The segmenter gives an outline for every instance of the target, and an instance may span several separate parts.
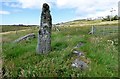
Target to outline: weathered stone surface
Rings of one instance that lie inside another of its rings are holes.
[[[39,28],[38,38],[37,51],[35,51],[39,54],[43,53],[47,53],[51,51],[51,33],[52,23],[52,19],[50,13],[49,6],[46,2],[45,4],[44,2],[41,15],[40,30]]]
[[[78,57],[72,62],[71,66],[77,68],[78,68],[82,70],[86,70],[88,68],[88,64],[91,62],[86,58],[84,53],[76,49],[81,47],[85,44],[81,42],[77,44],[72,50],[72,54],[76,55]]]
[[[84,62],[84,61],[76,59],[72,64],[72,67],[76,67],[81,69],[82,70],[88,69],[86,68],[88,67],[87,63]]]
[[[77,44],[74,48],[79,48],[85,44],[81,42]]]
[[[75,50],[74,49],[73,54],[75,54],[79,56],[84,56],[84,53],[77,50]]]
[[[23,40],[26,40],[30,38],[35,38],[35,34],[33,33],[29,34],[28,34],[24,36],[17,39],[18,40],[13,41],[13,43],[17,43]]]

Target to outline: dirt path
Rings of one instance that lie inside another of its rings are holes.
[[[2,35],[12,33],[16,33],[16,31],[11,31],[7,32],[4,32],[0,33],[0,35]],[[26,30],[26,29],[24,30],[18,30],[17,32],[27,31]],[[27,29],[27,30],[31,30],[29,29]]]

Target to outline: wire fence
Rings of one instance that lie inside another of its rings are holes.
[[[118,34],[118,26],[92,26],[90,33],[92,34],[99,35],[107,35],[114,34]]]

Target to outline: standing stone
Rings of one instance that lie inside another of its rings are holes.
[[[52,19],[50,14],[49,5],[46,3],[44,3],[43,6],[41,16],[40,28],[38,34],[38,38],[37,51],[38,54],[45,53],[47,53],[51,51],[51,33],[52,23]]]

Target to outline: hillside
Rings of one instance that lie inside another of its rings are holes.
[[[2,51],[3,51],[2,55],[4,59],[3,62],[3,68],[2,68],[4,72],[3,76],[6,77],[17,77],[15,78],[22,77],[118,77],[118,41],[117,32],[118,34],[117,25],[117,21],[110,22],[92,21],[81,21],[77,20],[79,21],[73,21],[65,23],[58,25],[62,27],[56,27],[60,30],[59,31],[54,27],[53,26],[52,33],[52,51],[49,53],[44,55],[40,54],[41,55],[36,54],[37,38],[38,28],[34,27],[28,28],[24,30],[26,31],[22,31],[14,32],[5,34],[1,34],[2,36]],[[76,67],[72,67],[72,64],[76,58],[77,58],[87,63],[88,67],[84,70],[80,70],[82,69]],[[30,33],[35,33],[36,37],[31,39],[25,40],[18,43],[13,43],[13,41],[24,35],[25,35]],[[88,34],[91,29],[91,25],[96,25],[95,28],[97,29],[94,35]],[[73,50],[76,50],[82,52],[85,56],[86,57],[79,56],[81,57],[76,56],[73,52]],[[74,47],[81,42],[83,45],[76,48]],[[102,25],[103,26],[98,26],[98,25]],[[85,26],[83,27],[80,26]]]
[[[117,27],[118,21],[118,20],[111,21],[107,21],[97,20],[76,20],[67,22],[62,23],[58,23],[63,26],[69,26],[67,27],[72,26],[76,27],[75,26],[77,27],[82,26],[93,26],[91,25],[98,26],[109,26],[110,25],[115,26],[116,25]]]

